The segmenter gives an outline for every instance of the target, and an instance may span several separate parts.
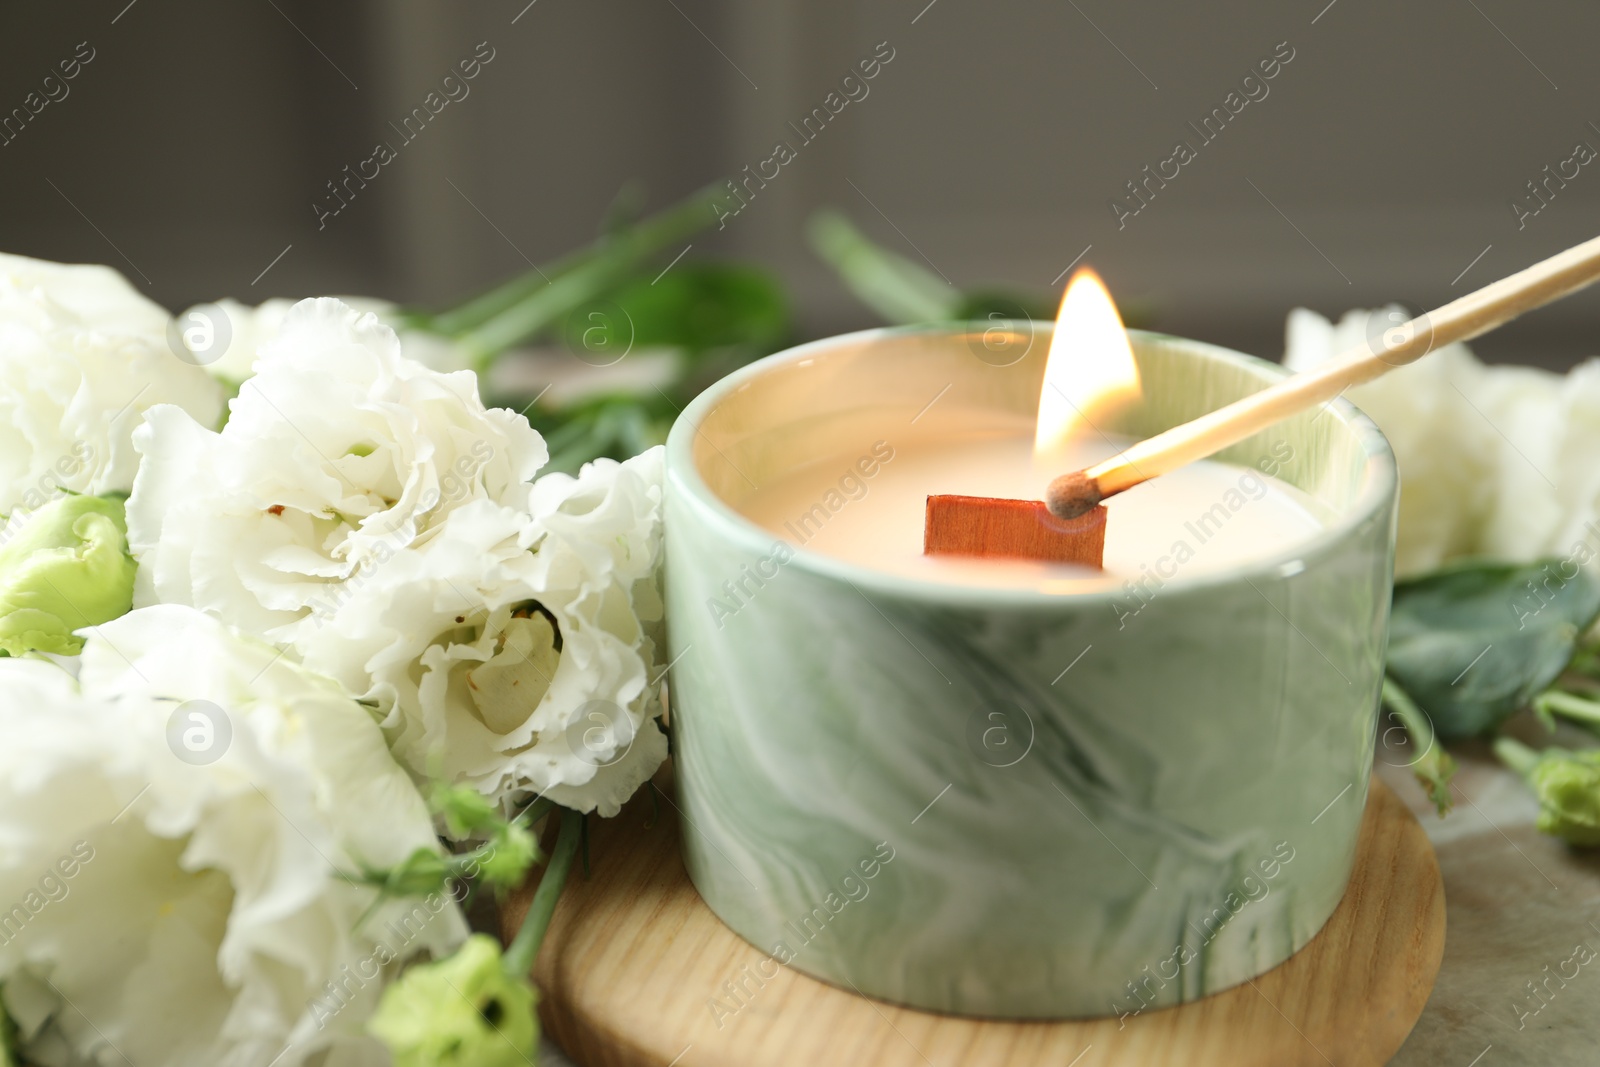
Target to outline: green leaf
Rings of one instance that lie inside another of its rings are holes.
[[[613,304],[625,313],[625,322],[616,327],[631,338],[633,348],[674,346],[694,354],[725,347],[744,346],[764,353],[771,350],[785,338],[789,327],[788,305],[779,283],[766,271],[750,266],[720,263],[679,263],[660,275],[638,277],[596,300],[596,314],[605,315]],[[567,346],[580,345],[587,320],[580,308],[565,324]]]
[[[16,1067],[20,1062],[20,1057],[17,1051],[18,1037],[18,1030],[14,1022],[0,1003],[0,1067]],[[0,997],[3,997],[3,986],[0,986]]]
[[[876,244],[839,211],[824,210],[813,214],[806,228],[813,250],[830,265],[859,300],[892,324],[908,325],[935,322],[994,322],[1000,320],[1054,323],[1061,298],[1060,291],[1038,292],[1002,285],[980,285],[964,290],[956,289],[941,276],[913,260]],[[1147,327],[1153,318],[1153,306],[1148,300],[1117,304],[1126,326]]]
[[[716,221],[716,206],[723,188],[712,185],[653,217],[604,235],[599,241],[542,268],[537,267],[452,310],[432,316],[417,314],[412,320],[421,328],[460,339],[483,361],[559,322],[567,313],[624,281],[640,264]]]
[[[1035,295],[999,289],[973,289],[964,293],[952,317],[959,320],[982,321],[994,319],[1028,319],[1049,324],[1055,320],[1058,309],[1048,300]]]
[[[1439,736],[1447,740],[1472,736],[1490,730],[1549,686],[1572,660],[1579,639],[1600,614],[1600,582],[1588,572],[1556,559],[1521,565],[1471,560],[1395,586],[1387,671],[1429,715]]]
[[[908,324],[956,319],[963,295],[926,267],[872,243],[845,215],[835,211],[819,211],[808,221],[807,232],[813,248],[821,258],[832,266],[857,298],[891,323]]]
[[[602,397],[560,412],[547,412],[536,408],[528,412],[531,423],[545,436],[551,459],[542,471],[576,474],[583,464],[597,458],[626,459],[664,442],[679,408],[666,396],[654,392],[638,397],[623,395]]]
[[[602,218],[600,229],[601,234],[616,234],[637,223],[643,213],[646,198],[644,185],[635,179],[630,179],[621,186]]]

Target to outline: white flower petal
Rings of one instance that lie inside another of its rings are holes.
[[[378,706],[393,751],[417,773],[443,775],[505,802],[524,792],[558,796],[565,805],[611,814],[665,759],[665,738],[653,722],[658,714],[660,600],[655,578],[660,554],[661,449],[622,463],[600,460],[575,477],[548,475],[532,488],[534,516],[482,502],[458,508],[427,543],[406,549],[347,583],[348,597],[332,616],[286,634],[306,661]],[[552,673],[548,654],[530,660],[518,640],[504,639],[514,609],[547,613],[561,642]],[[522,685],[533,695],[522,705],[506,696]]]
[[[166,312],[136,292],[120,275],[106,267],[57,264],[0,254],[0,515],[35,509],[61,490],[94,494],[130,490],[139,461],[130,440],[148,408],[175,403],[207,426],[215,424],[222,411],[222,389],[197,367],[179,358],[169,347]]]
[[[429,814],[406,773],[393,761],[371,716],[330,680],[311,675],[267,645],[240,637],[193,609],[164,605],[134,612],[91,634],[82,660],[82,690],[66,672],[39,662],[0,661],[0,834],[0,900],[29,901],[28,893],[47,883],[50,898],[18,920],[0,945],[0,983],[9,1009],[23,1022],[25,1053],[88,1062],[131,1061],[188,1067],[336,1062],[360,1062],[376,1051],[361,1027],[398,960],[424,951],[445,953],[465,937],[465,925],[452,902],[387,901],[374,907],[374,891],[345,881],[341,873],[396,864],[417,848],[435,847]],[[189,701],[210,701],[225,715],[232,737],[218,759],[203,765],[180,759],[168,736],[168,718]],[[59,864],[62,857],[77,861],[70,875]]]
[[[548,457],[543,441],[520,415],[483,408],[472,372],[440,374],[402,357],[398,338],[378,318],[331,299],[303,301],[287,311],[259,350],[258,372],[244,384],[221,433],[210,433],[172,411],[160,411],[135,442],[145,458],[128,507],[131,550],[141,563],[137,603],[174,602],[199,607],[230,623],[266,636],[312,617],[342,600],[341,586],[435,530],[456,509],[480,501],[524,505],[533,476]]]

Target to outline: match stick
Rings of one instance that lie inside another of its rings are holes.
[[[1210,455],[1288,417],[1337,397],[1347,388],[1375,379],[1393,368],[1416,361],[1435,348],[1476,337],[1524,313],[1588,286],[1600,277],[1600,240],[1599,236],[1418,317],[1385,334],[1385,348],[1375,352],[1369,344],[1354,348],[1327,364],[1292,377],[1192,421],[1158,434],[1095,466],[1056,478],[1045,496],[1051,513],[1066,520],[1085,513],[1103,500],[1143,482]]]
[[[1098,506],[1073,519],[1064,520],[1052,515],[1044,503],[1039,501],[931,494],[926,503],[924,552],[928,555],[956,555],[993,558],[1010,558],[1081,564],[1101,568],[1104,548],[1106,509]]]

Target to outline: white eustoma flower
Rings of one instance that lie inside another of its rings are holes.
[[[260,349],[277,337],[295,300],[275,297],[253,307],[227,297],[213,302],[196,305],[176,315],[181,341],[191,352],[194,361],[230,385],[237,385],[252,376]],[[345,296],[337,299],[359,312],[370,312],[396,329],[403,355],[436,371],[447,372],[469,368],[470,362],[458,345],[439,335],[402,328],[398,305],[376,298]]]
[[[1590,558],[1600,552],[1600,361],[1588,361],[1565,375],[1530,367],[1481,365],[1463,344],[1454,344],[1348,392],[1349,398],[1374,419],[1394,446],[1402,482],[1396,570],[1400,576],[1426,571],[1454,558],[1475,555],[1520,562],[1546,556]],[[1314,313],[1299,308],[1289,315],[1286,363],[1293,370],[1304,370],[1365,341],[1370,323],[1391,321],[1390,310],[1348,312],[1336,327]]]
[[[1545,474],[1559,487],[1557,495],[1562,505],[1562,515],[1552,535],[1550,551],[1565,557],[1579,541],[1586,541],[1591,548],[1600,548],[1600,360],[1590,359],[1569,372],[1562,382],[1557,408],[1562,433]]]
[[[329,674],[379,708],[395,754],[417,772],[468,784],[501,801],[532,792],[580,810],[613,815],[666,757],[666,740],[658,725],[661,603],[656,581],[660,552],[662,450],[657,448],[623,463],[600,459],[577,476],[550,475],[535,483],[531,515],[483,501],[456,510],[436,537],[367,570],[345,585],[348,597],[294,633],[295,646],[310,667]]]
[[[197,606],[234,625],[275,640],[326,602],[342,599],[341,588],[361,570],[431,536],[453,510],[476,500],[524,507],[532,478],[548,457],[544,442],[523,417],[509,410],[484,408],[472,372],[438,373],[403,357],[395,333],[371,314],[361,314],[335,299],[301,301],[287,315],[276,338],[263,346],[257,374],[244,383],[221,433],[211,431],[177,408],[156,407],[134,440],[144,459],[127,506],[130,548],[140,564],[135,605],[168,602]]]
[[[1475,408],[1486,370],[1465,345],[1454,343],[1347,392],[1346,397],[1375,421],[1395,450],[1401,483],[1396,571],[1400,576],[1432,570],[1448,559],[1476,551],[1494,503],[1501,448],[1499,435],[1484,413]],[[1367,343],[1375,322],[1388,323],[1394,307],[1375,311],[1351,310],[1335,325],[1310,310],[1296,309],[1288,316],[1285,364],[1291,371],[1303,371]]]
[[[133,1063],[181,1067],[354,1066],[385,1062],[363,1025],[401,961],[425,951],[445,955],[466,936],[465,924],[450,897],[375,902],[375,891],[343,877],[362,868],[396,865],[418,848],[437,848],[425,803],[389,753],[370,714],[334,684],[193,610],[164,605],[125,616],[88,636],[79,683],[54,665],[1,659],[0,663],[0,999],[20,1028],[22,1050],[31,1062],[54,1065]]]
[[[1517,560],[1546,556],[1589,558],[1600,549],[1600,361],[1590,359],[1563,376],[1533,367],[1490,367],[1478,397],[1479,406],[1494,425],[1502,443],[1497,475],[1497,505],[1485,527],[1478,551],[1485,555]]]
[[[130,439],[148,407],[173,404],[203,425],[214,426],[222,413],[223,391],[207,374],[179,357],[169,348],[167,312],[138,293],[119,273],[104,266],[66,265],[0,254],[0,515],[36,509],[62,489],[92,495],[131,489],[138,460]]]
[[[1495,460],[1484,478],[1491,500],[1472,553],[1503,559],[1532,559],[1554,548],[1554,538],[1566,508],[1564,487],[1556,481],[1556,465],[1560,460],[1566,429],[1559,405],[1564,383],[1561,375],[1537,368],[1509,366],[1486,368],[1473,395],[1479,430],[1494,449]]]

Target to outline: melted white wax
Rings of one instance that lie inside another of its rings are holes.
[[[760,489],[740,505],[742,513],[791,545],[902,577],[975,586],[1070,592],[1143,581],[1161,584],[1281,554],[1325,528],[1309,496],[1271,475],[1290,456],[1283,453],[1254,469],[1205,460],[1156,478],[1108,500],[1104,572],[1077,565],[922,555],[925,500],[933,493],[1039,500],[1052,477],[1111,456],[1129,441],[1077,442],[1066,455],[1036,465],[1031,437],[991,437],[940,444],[921,442],[896,449],[886,442],[859,457],[819,462]]]

